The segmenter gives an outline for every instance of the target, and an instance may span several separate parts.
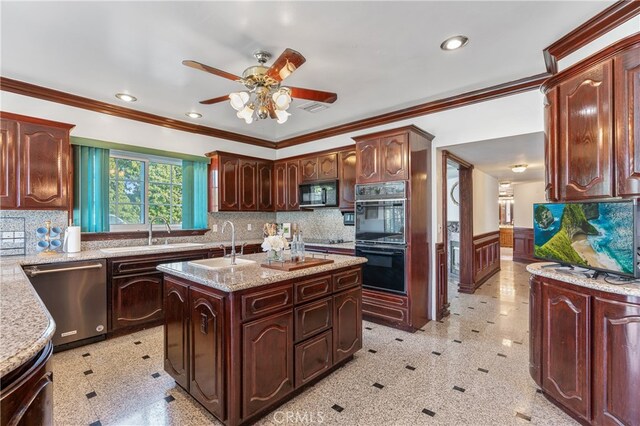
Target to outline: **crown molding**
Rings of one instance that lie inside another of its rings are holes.
[[[565,57],[605,34],[612,29],[640,14],[640,1],[636,0],[622,0],[615,3],[598,14],[583,24],[573,30],[543,50],[543,55],[547,71],[552,75],[558,72],[557,61]]]

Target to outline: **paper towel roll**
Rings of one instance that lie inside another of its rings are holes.
[[[78,226],[69,226],[66,230],[64,241],[64,251],[70,253],[81,252],[81,228]]]

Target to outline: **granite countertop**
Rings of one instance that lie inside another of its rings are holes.
[[[553,262],[542,262],[527,265],[526,270],[533,274],[573,284],[584,287],[617,294],[640,297],[640,282],[638,281],[618,285],[607,283],[602,277],[597,279],[590,278],[573,273],[569,273],[566,269],[559,271],[552,268],[543,268],[543,266],[553,264]]]
[[[350,266],[360,265],[367,262],[366,258],[342,255],[326,255],[326,258],[334,260],[334,263],[288,272],[264,268],[259,265],[265,260],[265,253],[243,256],[242,259],[255,260],[256,264],[245,265],[223,270],[216,271],[190,265],[186,262],[158,265],[158,270],[226,292],[231,292],[260,286],[272,283],[329,271]]]
[[[305,242],[305,246],[320,247],[327,248],[344,249],[355,250],[355,242],[348,242],[336,244],[320,243],[309,243]]]
[[[55,323],[21,268],[25,265],[80,261],[154,254],[171,253],[218,248],[222,244],[229,247],[231,242],[216,242],[194,247],[182,247],[163,250],[161,244],[157,250],[147,250],[116,253],[105,253],[99,250],[82,251],[77,253],[63,253],[55,255],[42,256],[34,255],[22,256],[0,257],[0,377],[2,377],[27,361],[40,351],[51,339],[55,330]],[[250,240],[248,241],[237,241],[238,246],[244,242],[251,244],[260,243],[264,240]],[[256,256],[264,257],[264,253]]]

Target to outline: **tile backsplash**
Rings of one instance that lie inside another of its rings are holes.
[[[344,226],[342,213],[336,208],[323,208],[311,211],[289,212],[280,212],[276,213],[276,218],[278,223],[299,223],[302,228],[304,238],[321,239],[342,239],[346,241],[355,241],[355,228],[352,226]]]

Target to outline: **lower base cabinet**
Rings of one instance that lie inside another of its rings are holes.
[[[362,293],[360,285],[360,267],[339,270],[330,276],[326,273],[295,281],[282,282],[256,288],[227,293],[166,274],[164,278],[165,345],[164,352],[165,371],[196,400],[226,425],[248,424],[292,396],[298,388],[313,382],[349,360],[352,355],[362,347]],[[322,291],[304,292],[316,284],[325,284]],[[294,302],[294,289],[305,296],[303,301]]]
[[[113,278],[111,286],[112,290],[112,330],[140,325],[157,321],[162,319],[163,315],[163,274],[160,272],[156,273],[150,273],[132,276]]]
[[[582,423],[596,425],[640,425],[640,405],[637,400],[640,381],[640,297],[605,292],[539,276],[533,276],[530,281],[530,373],[545,395]]]

